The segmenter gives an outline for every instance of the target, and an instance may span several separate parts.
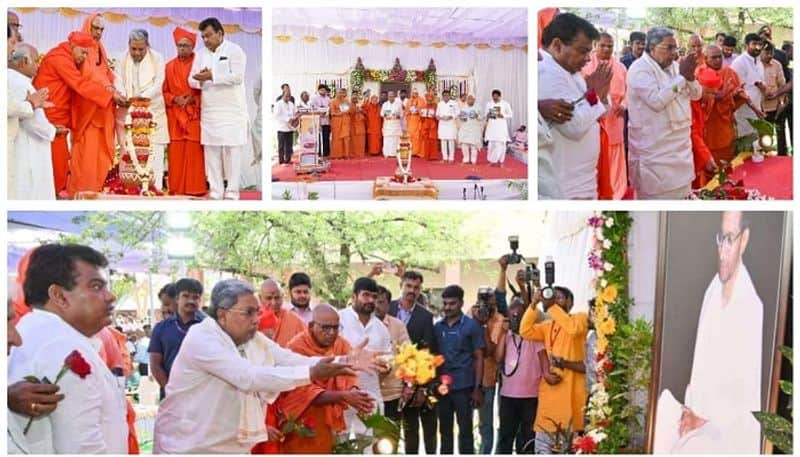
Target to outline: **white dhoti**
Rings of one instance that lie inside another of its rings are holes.
[[[441,139],[440,141],[443,158],[444,161],[455,161],[455,139]]]
[[[152,143],[152,151],[153,157],[151,160],[151,167],[153,171],[153,184],[157,190],[163,190],[163,181],[165,169],[165,150],[168,144],[162,143]]]
[[[396,157],[399,146],[400,140],[400,136],[383,136],[383,157]]]
[[[204,145],[204,149],[206,173],[210,189],[209,194],[209,198],[217,200],[222,199],[235,200],[239,200],[239,187],[242,157],[245,152],[246,145],[230,146]],[[227,180],[227,186],[224,185],[224,180]]]
[[[503,163],[505,158],[506,152],[506,141],[489,141],[488,145],[488,149],[487,158],[490,163]]]

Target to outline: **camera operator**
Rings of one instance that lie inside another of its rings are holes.
[[[546,351],[542,342],[525,340],[519,335],[519,328],[525,307],[523,299],[516,295],[511,301],[509,308],[509,318],[504,320],[503,327],[504,332],[495,352],[495,359],[499,364],[502,377],[500,391],[498,440],[496,454],[511,454],[514,448],[517,454],[531,453],[534,439],[533,426],[538,404],[539,387],[543,372],[543,367],[549,367]],[[519,270],[516,280],[523,294],[526,289],[524,270]]]
[[[532,302],[524,313],[520,326],[520,334],[524,339],[544,342],[550,363],[549,371],[558,377],[558,382],[554,384],[547,380],[540,385],[538,410],[534,428],[536,435],[535,453],[550,454],[553,444],[549,435],[541,432],[554,432],[559,424],[563,429],[571,426],[573,431],[584,430],[583,412],[587,396],[584,370],[585,346],[588,329],[588,314],[583,312],[568,314],[573,305],[573,293],[565,287],[554,286],[552,297],[542,300],[542,292],[538,289],[534,291]],[[540,301],[544,310],[553,319],[537,323],[540,312],[537,308]]]

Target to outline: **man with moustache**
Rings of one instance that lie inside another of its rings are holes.
[[[391,337],[387,328],[381,320],[374,315],[375,302],[378,292],[378,285],[374,279],[366,277],[361,277],[354,282],[351,300],[351,306],[339,311],[341,326],[341,335],[354,347],[359,347],[366,342],[366,349],[374,352],[383,353],[391,352]],[[359,373],[359,381],[360,389],[369,394],[377,407],[378,412],[383,413],[383,399],[381,393],[379,375],[389,372],[388,367],[379,373],[363,372]],[[358,433],[366,431],[361,421],[357,418],[355,410],[347,410],[345,414],[345,420],[350,430],[354,430]]]
[[[729,67],[733,62],[740,54],[736,53],[737,40],[734,36],[728,35],[723,40],[721,47],[723,58],[723,66]]]
[[[745,36],[746,47],[745,52],[734,60],[730,67],[737,73],[753,106],[740,106],[735,112],[737,132],[737,137],[755,134],[755,129],[749,124],[748,119],[765,118],[764,114],[761,110],[761,103],[767,91],[764,81],[765,77],[765,71],[763,63],[760,58],[763,42],[762,38],[758,34],[751,33]]]
[[[161,387],[160,391],[161,399],[165,398],[165,390],[173,363],[178,354],[183,341],[190,327],[201,322],[206,316],[200,311],[200,307],[203,291],[203,286],[198,280],[191,278],[183,278],[175,283],[176,301],[176,311],[175,315],[159,322],[153,329],[150,344],[148,348],[150,355],[150,367],[151,373]]]
[[[392,348],[396,348],[410,341],[409,335],[404,323],[395,317],[388,314],[391,300],[391,292],[383,286],[379,286],[377,296],[375,302],[375,309],[374,313],[377,318],[381,320],[388,330],[390,335]],[[403,381],[395,376],[396,366],[390,372],[386,373],[381,376],[381,394],[383,398],[384,406],[384,415],[389,418],[396,421],[400,421],[401,417],[401,413],[399,409],[399,404],[403,389]]]
[[[247,454],[256,443],[284,438],[279,430],[265,428],[264,421],[267,404],[275,401],[279,394],[318,381],[342,375],[355,375],[355,369],[373,368],[374,354],[356,349],[336,363],[332,356],[306,357],[282,348],[258,331],[260,306],[251,285],[239,280],[229,279],[218,282],[212,290],[209,316],[190,330],[176,359],[167,388],[169,394],[160,405],[154,430],[154,453],[199,454]]]
[[[289,282],[289,288],[291,305],[290,310],[298,316],[307,324],[312,320],[312,312],[310,304],[312,283],[309,275],[303,272],[296,272],[291,275]]]
[[[646,35],[640,31],[632,31],[629,36],[629,44],[631,48],[631,53],[624,56],[620,59],[620,61],[628,70],[632,63],[643,55],[645,47]]]
[[[76,354],[83,361],[70,364],[72,368],[59,380],[59,393],[65,397],[49,415],[36,417],[24,437],[28,452],[38,454],[128,454],[128,427],[126,421],[126,403],[124,391],[119,388],[115,377],[101,359],[94,336],[110,323],[116,297],[108,288],[108,261],[102,254],[87,246],[67,244],[46,244],[35,249],[31,255],[24,286],[25,300],[34,310],[19,321],[17,328],[20,338],[27,343],[11,351],[8,368],[8,382],[12,385],[28,376],[53,380],[62,368],[68,355]],[[9,425],[21,430],[25,428],[31,416],[19,414],[12,409],[8,415]]]

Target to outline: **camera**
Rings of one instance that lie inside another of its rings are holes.
[[[517,253],[519,246],[519,235],[513,235],[508,237],[510,248],[512,252],[508,256],[508,264],[517,264],[522,263],[523,259],[522,255]]]
[[[490,300],[492,292],[492,288],[487,286],[483,286],[478,289],[478,308],[477,313],[479,318],[485,319],[491,316],[492,310]]]
[[[517,313],[519,314],[512,314],[509,318],[509,329],[515,334],[519,334],[520,324],[521,326],[521,320],[522,318],[521,313]]]
[[[545,272],[545,282],[546,286],[542,290],[542,298],[549,300],[554,297],[554,291],[553,286],[555,282],[555,263],[549,255],[544,264]]]
[[[526,266],[525,273],[525,280],[527,283],[531,283],[538,288],[540,285],[540,271],[537,267],[535,263]]]

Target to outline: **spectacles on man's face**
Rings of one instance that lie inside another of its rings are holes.
[[[665,49],[668,51],[673,52],[678,49],[677,45],[657,45],[656,48],[660,48]]]
[[[22,25],[19,23],[8,23],[8,27],[9,26],[14,29],[18,29],[17,30],[22,28]]]
[[[342,328],[341,324],[323,324],[313,321],[312,322],[316,325],[324,332],[331,333],[335,332],[338,333]]]
[[[731,248],[734,242],[738,240],[744,231],[740,231],[736,234],[732,233],[725,233],[727,234],[717,233],[715,239],[715,240],[718,247],[722,247]]]
[[[252,319],[260,315],[261,313],[261,308],[249,308],[245,310],[241,309],[234,308],[230,308],[229,311],[238,313],[239,314],[243,315],[248,318]]]

